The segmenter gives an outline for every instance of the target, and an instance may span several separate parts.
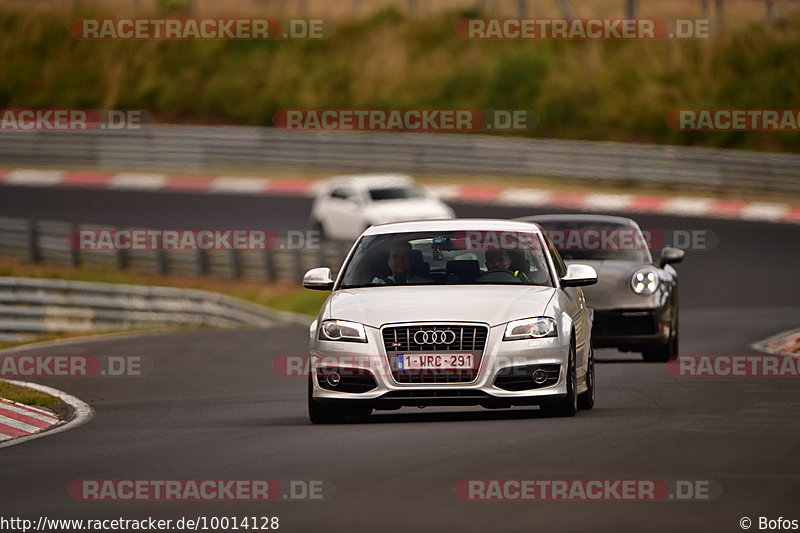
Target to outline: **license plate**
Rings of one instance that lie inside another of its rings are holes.
[[[473,354],[443,354],[439,353],[431,354],[397,354],[397,370],[448,370],[469,369],[473,369]]]

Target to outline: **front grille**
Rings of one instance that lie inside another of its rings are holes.
[[[658,333],[658,327],[654,312],[649,311],[634,311],[599,313],[595,312],[595,316],[592,329],[592,332],[595,337],[619,337],[645,335],[652,335]]]
[[[538,365],[526,365],[507,367],[500,370],[497,375],[495,381],[495,386],[502,389],[510,391],[517,391],[528,390],[546,387],[557,384],[560,376],[561,365],[557,364],[548,364]],[[538,369],[543,369],[547,374],[547,378],[542,384],[538,384],[533,381],[532,376],[533,372]]]
[[[475,380],[488,337],[488,327],[478,325],[443,324],[427,324],[421,325],[385,327],[382,332],[384,344],[394,379],[399,383],[467,383]],[[469,353],[473,354],[473,368],[457,370],[397,370],[397,354],[414,353],[436,352]]]
[[[392,352],[418,352],[441,351],[447,352],[478,351],[482,352],[485,346],[489,329],[484,326],[456,325],[418,325],[412,326],[388,327],[383,329],[383,339],[387,353]],[[420,344],[415,341],[415,333],[420,332],[451,331],[455,334],[453,342],[447,344]]]

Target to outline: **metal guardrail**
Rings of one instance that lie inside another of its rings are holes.
[[[209,276],[231,279],[243,279],[270,282],[282,282],[299,283],[306,270],[319,266],[336,267],[341,264],[351,244],[344,242],[321,240],[317,249],[226,250],[157,251],[147,250],[83,251],[71,248],[69,240],[70,232],[83,229],[118,229],[111,227],[55,221],[0,217],[0,256],[16,257],[31,262],[41,262],[71,266],[84,266],[113,270],[130,270],[162,275],[197,276]]]
[[[534,176],[543,176],[625,183],[796,194],[800,193],[800,156],[719,149],[605,142],[547,140],[464,134],[365,132],[303,132],[251,127],[152,125],[141,130],[69,132],[38,131],[34,132],[0,131],[0,165],[64,165],[82,167],[178,168],[182,170],[279,169],[319,171],[356,171]]]
[[[264,327],[283,321],[307,324],[311,320],[299,314],[280,312],[224,295],[202,290],[144,286],[13,277],[0,277],[0,335],[57,332],[90,332],[137,328],[187,325],[225,327],[251,326]]]

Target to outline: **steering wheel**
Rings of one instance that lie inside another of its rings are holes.
[[[515,276],[513,271],[508,269],[494,269],[486,272],[481,275],[478,279],[478,281],[508,281],[521,282],[521,280]]]

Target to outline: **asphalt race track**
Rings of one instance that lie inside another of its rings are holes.
[[[306,418],[305,379],[276,375],[271,364],[276,357],[307,352],[307,329],[300,325],[266,329],[170,332],[83,340],[55,347],[19,349],[16,353],[141,356],[148,370],[143,377],[36,379],[85,400],[97,411],[94,420],[74,430],[0,450],[0,515],[32,518],[170,518],[206,516],[279,516],[282,531],[740,531],[740,517],[799,518],[797,500],[800,488],[800,394],[793,378],[683,378],[671,376],[662,364],[640,363],[638,355],[598,350],[598,401],[594,410],[569,419],[540,418],[536,410],[413,409],[375,414],[366,421],[340,426],[312,426]],[[800,310],[797,266],[800,261],[800,226],[659,216],[635,216],[643,228],[706,230],[717,243],[712,250],[690,252],[678,267],[681,277],[681,353],[692,355],[756,355],[752,342],[798,325]],[[249,197],[179,193],[1,187],[0,214],[108,224],[159,227],[192,227],[305,229],[310,202],[307,198]],[[251,503],[81,502],[69,497],[68,486],[77,479],[204,479],[322,479],[336,494],[324,501]],[[619,502],[467,502],[455,497],[454,486],[461,479],[697,479],[718,482],[722,494],[710,501]],[[483,205],[454,205],[459,216],[511,218],[541,211]]]

